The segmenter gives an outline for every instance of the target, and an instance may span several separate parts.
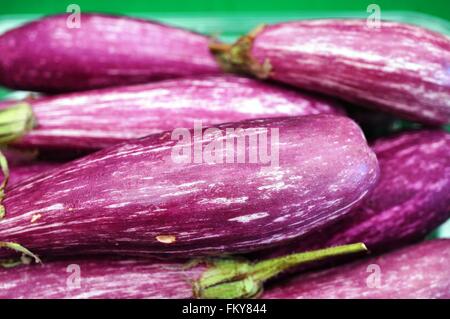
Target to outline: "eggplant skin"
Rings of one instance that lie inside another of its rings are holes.
[[[40,154],[35,150],[25,150],[13,148],[6,148],[1,150],[2,154],[5,156],[8,163],[9,171],[9,176],[7,184],[7,191],[24,181],[35,177],[41,174],[63,165],[64,161],[53,161],[39,158]]]
[[[0,84],[14,89],[54,93],[142,83],[170,78],[204,74],[217,74],[221,73],[213,56],[209,52],[207,44],[211,41],[208,37],[185,30],[137,18],[81,13],[81,28],[69,28],[67,24],[68,14],[46,17],[11,30],[0,36]]]
[[[380,29],[367,28],[367,20],[331,20],[312,20],[284,23],[266,26],[255,36],[250,53],[253,59],[261,63],[270,63],[271,70],[269,77],[301,88],[319,92],[341,98],[347,101],[392,113],[400,117],[428,124],[443,124],[450,123],[450,39],[443,35],[415,26],[393,22],[382,21]]]
[[[208,125],[247,119],[283,116],[295,116],[325,113],[332,114],[342,114],[343,110],[338,102],[303,93],[283,87],[270,85],[256,80],[233,76],[203,76],[169,80],[148,84],[98,90],[32,99],[26,100],[31,106],[38,126],[13,143],[14,146],[24,148],[59,148],[79,150],[97,150],[134,138],[138,138],[176,128],[192,128],[195,121],[202,121],[203,125]]]
[[[221,132],[234,128],[279,129],[279,140],[272,143],[272,149],[279,147],[279,165],[240,163],[209,164],[205,162],[196,164],[175,164],[171,158],[172,148],[180,142],[171,138],[171,132],[156,134],[103,150],[58,168],[11,189],[3,202],[7,214],[0,224],[0,238],[4,241],[17,242],[43,257],[59,254],[115,253],[175,257],[233,254],[267,248],[308,234],[344,216],[370,192],[378,178],[378,164],[359,127],[347,117],[323,115],[262,119],[223,124],[215,127]],[[216,139],[210,135],[201,143],[205,146]],[[249,146],[246,142],[245,154],[249,154]],[[237,137],[249,134],[236,132]]]
[[[7,189],[11,189],[15,186],[31,178],[33,178],[58,167],[63,164],[56,162],[37,161],[35,162],[21,165],[13,166],[9,166],[10,172]]]
[[[450,269],[448,265],[450,260],[450,239],[445,239],[427,241],[386,254],[318,272],[301,275],[289,280],[283,284],[267,290],[263,297],[269,299],[446,299],[450,298]]]
[[[373,190],[366,198],[345,217],[325,227],[298,241],[296,240],[278,249],[267,252],[269,256],[286,254],[363,241],[370,251],[379,253],[421,240],[450,217],[450,134],[446,132],[437,130],[424,130],[415,132],[408,132],[376,141],[372,148],[378,159],[380,170],[380,178]]]
[[[192,282],[198,279],[207,267],[201,265],[186,269],[186,263],[175,261],[170,262],[142,259],[120,259],[108,257],[101,259],[76,259],[52,261],[37,265],[20,266],[9,269],[0,268],[0,299],[149,299],[182,299],[193,298]]]

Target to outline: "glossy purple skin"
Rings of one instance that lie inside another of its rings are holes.
[[[71,28],[67,27],[68,14],[47,17],[14,29],[0,36],[0,84],[13,89],[47,92],[64,92],[142,83],[164,79],[194,75],[221,73],[214,58],[208,50],[209,38],[189,31],[141,19],[126,17],[81,13],[81,28]]]
[[[378,178],[378,164],[374,154],[367,145],[359,127],[348,118],[330,115],[307,116],[245,121],[216,126],[222,132],[228,128],[279,128],[279,142],[273,143],[279,147],[279,166],[256,163],[231,164],[174,164],[171,157],[172,147],[180,142],[171,140],[171,132],[161,133],[106,149],[63,166],[12,189],[3,202],[7,215],[0,223],[0,240],[17,242],[43,257],[54,254],[111,253],[157,255],[165,257],[211,255],[247,252],[282,244],[286,241],[306,235],[342,217],[370,191]],[[210,142],[212,138],[205,138],[203,145]],[[249,155],[249,146],[247,142],[245,153]]]
[[[322,271],[298,276],[281,285],[276,286],[264,293],[263,298],[274,299],[432,299],[450,299],[450,239],[437,240],[428,241],[386,254]],[[381,275],[379,281],[375,280],[377,273]]]
[[[103,148],[132,138],[136,138],[176,128],[193,128],[195,121],[201,121],[205,126],[213,124],[256,118],[309,115],[323,113],[337,114],[343,112],[337,102],[303,94],[297,91],[278,86],[269,85],[255,80],[232,76],[208,76],[171,80],[149,84],[109,89],[33,99],[27,100],[32,106],[38,125],[14,144],[21,147],[36,147],[82,149],[94,150]]]
[[[64,162],[41,160],[38,157],[39,153],[34,150],[22,150],[8,147],[1,150],[2,154],[6,157],[8,163],[9,173],[9,177],[6,190],[8,191],[25,180],[38,176],[39,174],[47,172],[52,169],[62,166]]]
[[[260,63],[268,60],[273,70],[269,77],[295,86],[341,98],[347,101],[392,113],[405,118],[428,124],[445,124],[450,122],[450,39],[443,35],[415,26],[392,22],[382,21],[380,30],[368,28],[366,20],[311,20],[283,23],[265,27],[256,37],[250,54]]]
[[[377,141],[373,147],[380,166],[380,179],[371,194],[364,199],[361,205],[355,208],[345,218],[306,237],[276,250],[276,254],[285,254],[297,251],[304,251],[357,242],[364,242],[370,251],[375,252],[384,251],[423,239],[427,235],[450,217],[450,133],[430,130],[405,133]]]
[[[17,165],[9,166],[10,173],[7,188],[8,190],[28,179],[36,177],[40,174],[45,173],[49,171],[62,165],[62,164],[57,162],[53,162],[37,161],[37,162],[21,165]]]
[[[110,299],[124,298],[145,299],[182,299],[193,298],[192,282],[198,279],[206,268],[201,265],[186,269],[186,263],[153,261],[149,260],[120,260],[109,258],[101,259],[85,259],[48,262],[38,265],[21,266],[10,269],[0,268],[0,299],[99,299],[103,298]],[[75,276],[80,273],[79,287]]]

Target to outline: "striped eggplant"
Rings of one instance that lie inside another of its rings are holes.
[[[141,83],[162,79],[204,74],[217,74],[221,73],[214,58],[208,50],[209,38],[189,31],[141,19],[119,16],[82,13],[79,28],[70,23],[72,15],[66,14],[42,18],[9,31],[0,36],[0,85],[15,89],[44,92],[64,92]]]
[[[7,186],[8,190],[25,180],[32,178],[40,174],[63,165],[64,162],[60,161],[55,161],[43,160],[39,158],[39,153],[35,150],[24,150],[7,147],[2,149],[0,154],[4,156],[8,167]]]
[[[20,165],[14,166],[9,165],[9,177],[8,182],[7,189],[10,189],[24,181],[56,168],[63,164],[58,162],[42,161],[38,161],[24,165]]]
[[[59,148],[86,150],[100,149],[122,141],[180,127],[193,127],[194,121],[201,121],[205,125],[255,118],[305,115],[323,113],[337,114],[342,112],[337,102],[303,94],[280,86],[273,86],[254,80],[230,76],[207,76],[170,80],[142,85],[108,89],[26,100],[19,104],[15,103],[9,108],[5,106],[0,113],[0,133],[1,141],[16,140],[13,144],[18,147]],[[28,133],[18,139],[16,136],[31,129]]]
[[[167,132],[128,142],[105,149],[41,175],[30,182],[18,185],[9,191],[3,202],[6,209],[6,217],[0,221],[0,241],[19,243],[41,256],[70,254],[111,253],[157,255],[163,257],[179,257],[249,252],[280,244],[315,231],[341,217],[364,198],[376,182],[378,174],[378,164],[359,127],[349,118],[323,114],[307,116],[250,120],[219,125],[214,128]]]
[[[267,291],[262,298],[283,299],[406,299],[450,299],[450,239],[445,239],[428,241],[401,249],[384,255],[359,261],[319,272],[314,272],[296,277]]]
[[[450,123],[450,39],[443,35],[415,26],[394,22],[382,21],[379,28],[372,28],[366,20],[340,19],[325,19],[290,22],[260,27],[249,35],[242,38],[233,46],[212,44],[211,49],[219,58],[225,70],[250,73],[259,77],[272,79],[310,90],[341,98],[347,101],[392,113],[401,117],[429,124],[443,124]]]
[[[445,131],[425,131],[409,132],[377,141],[372,147],[378,159],[380,170],[380,179],[371,194],[364,199],[361,205],[355,208],[344,218],[335,223],[323,228],[307,237],[278,249],[275,254],[284,254],[296,251],[302,251],[360,241],[365,243],[371,252],[379,252],[394,248],[420,240],[450,217],[450,134]]]
[[[286,256],[279,258],[252,263],[242,259],[222,259],[200,260],[188,263],[176,261],[163,261],[140,259],[115,259],[111,258],[50,261],[39,265],[19,266],[9,269],[0,268],[0,299],[11,298],[15,299],[22,298],[56,299],[67,298],[76,299],[113,298],[170,298],[174,299],[199,298],[237,298],[254,297],[261,293],[263,283],[293,266],[340,255],[362,253],[366,250],[363,244],[354,244],[346,246]]]

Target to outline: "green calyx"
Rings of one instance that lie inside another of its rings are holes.
[[[33,260],[37,263],[41,263],[41,261],[38,256],[34,254],[26,248],[19,244],[11,242],[0,242],[0,248],[5,248],[13,250],[22,254],[22,256],[20,260],[12,259],[4,260],[0,260],[0,267],[7,268],[15,267],[15,266],[23,264],[28,264],[32,260]]]
[[[272,68],[268,59],[261,63],[251,56],[251,51],[255,37],[264,29],[264,25],[258,27],[247,35],[240,38],[236,43],[231,45],[219,43],[211,43],[209,46],[210,50],[223,70],[226,72],[237,73],[251,75],[255,76],[261,79],[265,79],[269,77]]]
[[[35,122],[31,106],[25,102],[21,102],[14,105],[0,110],[0,145],[4,145],[17,139],[33,128]],[[2,201],[5,195],[5,190],[9,176],[9,171],[6,159],[4,155],[0,153],[0,168],[3,174],[3,179],[0,185],[0,220],[5,216],[5,209],[2,203]]]
[[[31,105],[25,102],[21,102],[14,105],[0,110],[0,144],[6,144],[15,140],[19,138],[33,128],[35,121],[32,110]]]
[[[366,246],[362,243],[353,244],[333,247],[304,253],[298,253],[253,263],[245,260],[227,259],[212,260],[212,266],[204,272],[200,279],[194,282],[193,291],[195,297],[203,299],[223,299],[254,298],[262,293],[263,283],[268,280],[291,268],[307,263],[343,255],[367,252]]]

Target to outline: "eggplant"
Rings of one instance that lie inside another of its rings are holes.
[[[305,236],[344,216],[370,192],[378,178],[378,164],[359,127],[345,116],[321,115],[250,120],[223,124],[209,129],[161,133],[108,148],[62,166],[16,186],[8,192],[3,202],[6,209],[6,217],[0,221],[0,241],[17,243],[44,257],[57,255],[109,253],[158,256],[164,258],[235,254],[263,249]],[[259,156],[253,151],[259,138]],[[223,146],[226,139],[228,147]]]
[[[4,144],[12,140],[14,147],[48,149],[66,149],[86,151],[94,151],[129,139],[136,138],[176,128],[193,127],[195,121],[201,121],[206,126],[213,124],[256,118],[284,116],[297,116],[323,113],[336,114],[344,114],[338,102],[304,94],[287,88],[265,84],[255,80],[230,76],[207,76],[163,81],[151,84],[124,87],[30,99],[12,104],[12,108],[5,106],[0,111],[0,139]]]
[[[209,38],[204,35],[146,20],[122,16],[113,16],[97,14],[82,13],[80,28],[71,28],[66,24],[71,14],[65,14],[47,17],[31,22],[9,31],[0,36],[0,84],[12,89],[53,93],[77,91],[99,88],[143,83],[165,79],[196,75],[222,74],[213,56],[208,51]]]
[[[318,272],[314,272],[298,276],[289,280],[284,283],[267,290],[263,297],[269,299],[446,299],[450,298],[450,269],[448,265],[450,261],[450,239],[445,239],[427,241],[386,254]]]
[[[41,174],[49,171],[63,165],[62,163],[47,161],[36,161],[36,162],[24,165],[12,166],[10,164],[9,171],[9,177],[7,185],[7,189],[10,189],[28,179],[33,178]]]
[[[0,299],[10,298],[15,299],[21,298],[56,299],[68,298],[73,299],[101,299],[132,298],[136,299],[161,298],[181,299],[204,298],[246,298],[255,297],[261,294],[264,282],[274,277],[293,266],[341,255],[362,253],[366,251],[365,245],[360,243],[329,249],[292,255],[253,263],[240,258],[198,260],[189,262],[177,261],[164,261],[141,259],[119,259],[110,257],[101,259],[78,259],[51,261],[44,264],[22,266],[18,264],[5,268],[0,267]]]
[[[396,22],[382,21],[379,29],[370,28],[366,20],[350,19],[324,19],[288,22],[260,27],[241,39],[232,46],[212,44],[211,48],[221,62],[224,70],[241,72],[286,83],[297,87],[330,95],[360,105],[391,113],[400,117],[432,125],[450,124],[450,40],[447,36],[416,26]]]
[[[32,178],[40,174],[62,165],[65,163],[61,161],[53,161],[40,159],[38,151],[29,149],[25,150],[7,147],[2,149],[0,154],[4,156],[8,171],[7,172],[7,183],[4,183],[8,190],[25,180]]]
[[[432,130],[414,132],[408,132],[376,141],[372,148],[377,156],[380,168],[380,178],[373,190],[362,202],[359,206],[354,208],[347,216],[328,226],[323,228],[300,240],[296,240],[268,254],[284,254],[355,242],[364,242],[370,251],[378,253],[404,245],[413,243],[423,239],[432,231],[450,217],[450,134],[444,131]]]

